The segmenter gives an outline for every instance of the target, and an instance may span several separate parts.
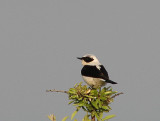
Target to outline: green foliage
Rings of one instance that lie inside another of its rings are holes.
[[[88,88],[86,85],[82,85],[82,83],[81,83],[74,85],[74,88],[70,88],[68,92],[70,102],[68,103],[75,105],[77,110],[72,113],[71,119],[73,119],[76,114],[79,110],[79,109],[83,109],[83,110],[88,113],[84,116],[83,120],[85,121],[89,121],[89,116],[97,116],[95,117],[99,120],[103,120],[104,121],[109,119],[115,116],[116,115],[105,116],[107,117],[103,118],[103,113],[105,112],[109,112],[111,110],[111,106],[110,108],[109,104],[114,101],[113,100],[114,95],[118,94],[117,93],[117,91],[112,91],[112,88],[110,87],[106,88],[105,86],[102,90],[101,88],[95,89]]]
[[[109,115],[102,119],[102,121],[104,121],[110,119],[116,116],[114,115]]]
[[[55,118],[54,114],[50,114],[52,115],[48,115],[48,118],[52,121],[56,121],[56,116]]]
[[[68,116],[67,116],[63,118],[62,121],[66,121],[67,118],[68,120]]]
[[[68,103],[70,104],[74,104],[72,105],[76,107],[76,110],[72,113],[71,118],[71,120],[77,121],[77,119],[74,119],[75,116],[80,109],[81,109],[86,112],[86,114],[83,118],[82,121],[95,121],[95,117],[96,117],[98,121],[107,121],[112,118],[116,116],[115,115],[111,115],[105,116],[103,119],[103,114],[106,113],[108,113],[111,109],[110,105],[112,101],[113,102],[115,97],[124,93],[117,93],[117,91],[113,91],[111,87],[105,87],[101,89],[101,88],[96,89],[85,86],[87,85],[82,85],[82,81],[81,83],[77,84],[72,88],[69,89],[69,91],[55,91],[58,92],[63,92],[68,94],[70,102]],[[52,121],[56,121],[56,117],[52,114],[47,117]],[[62,121],[66,121],[68,118],[68,116],[67,116],[63,118]]]

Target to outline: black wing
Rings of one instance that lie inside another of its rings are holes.
[[[115,82],[109,79],[108,73],[104,67],[103,65],[100,65],[101,68],[100,69],[103,79],[107,80],[105,81],[112,84],[117,84],[117,82]]]
[[[103,65],[100,65],[101,69],[100,67],[101,75],[103,78],[103,79],[108,80],[109,80],[109,76],[107,71],[106,70]]]
[[[81,73],[84,77],[85,76],[97,78],[101,78],[105,80],[109,80],[108,74],[104,67],[102,66],[104,65],[100,65],[100,69],[99,70],[96,66],[92,66],[86,65],[82,68]]]
[[[92,66],[86,65],[82,68],[81,72],[82,76],[84,76],[98,78],[104,79],[107,83],[116,84],[118,83],[116,82],[115,82],[111,80],[109,80],[108,72],[106,70],[103,65],[100,65],[100,69],[99,70],[96,66]]]

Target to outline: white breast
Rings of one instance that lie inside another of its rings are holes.
[[[106,84],[105,80],[98,78],[88,77],[86,76],[82,76],[85,82],[90,86],[94,88],[97,88],[105,85]]]

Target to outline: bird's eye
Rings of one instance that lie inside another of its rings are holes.
[[[88,57],[84,57],[83,59],[84,61],[89,63],[90,62],[94,60],[93,58]]]

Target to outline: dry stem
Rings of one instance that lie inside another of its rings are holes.
[[[57,92],[68,93],[68,91],[61,90],[57,90],[54,89],[50,90],[46,90],[46,92]]]
[[[116,98],[114,97],[118,96],[125,93],[121,92],[119,93],[118,93],[112,96],[111,98]]]

